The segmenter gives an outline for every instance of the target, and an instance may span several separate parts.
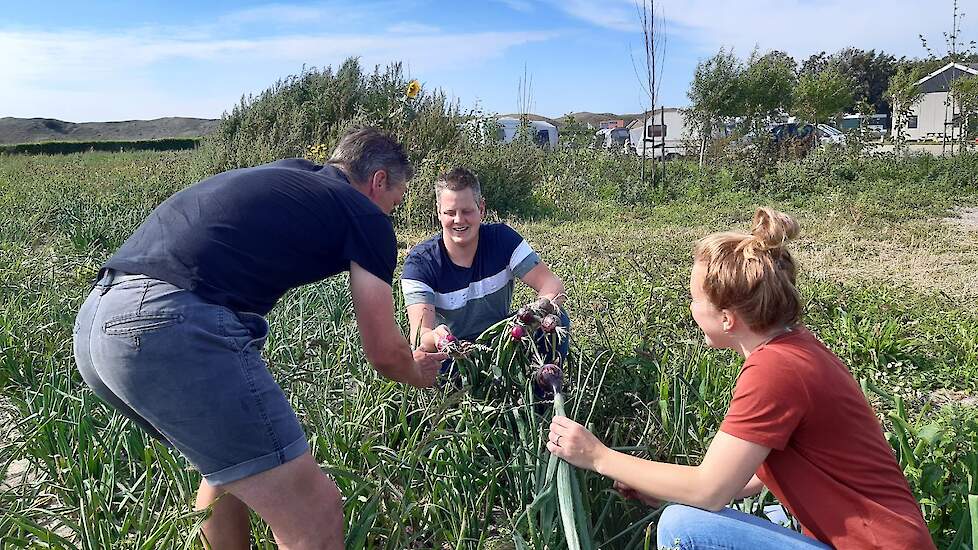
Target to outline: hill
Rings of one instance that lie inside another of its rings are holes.
[[[576,121],[591,125],[597,127],[599,122],[609,120],[624,120],[626,124],[634,120],[642,117],[642,113],[634,114],[626,114],[622,115],[611,113],[575,112],[556,118],[550,118],[530,113],[526,116],[531,120],[535,121],[542,120],[560,127],[567,123],[568,117],[572,117]],[[520,114],[505,114],[500,116],[519,118]]]
[[[537,115],[529,112],[526,116],[531,121],[543,121],[558,126],[562,123],[558,120],[552,119],[541,115]],[[515,118],[519,119],[521,115],[518,113],[512,113],[510,114],[502,114],[498,116],[503,117],[508,117]]]
[[[642,117],[642,113],[632,114],[595,113],[592,112],[575,112],[563,116],[556,119],[556,124],[561,125],[567,122],[568,118],[572,116],[575,121],[590,124],[596,127],[599,122],[609,120],[624,120],[626,124],[634,120]]]
[[[45,118],[21,118],[5,117],[0,119],[0,144],[28,143],[46,141],[143,140],[176,137],[198,137],[208,134],[216,128],[220,120],[180,117],[170,117],[151,120],[138,120],[111,122],[93,122],[77,123]]]

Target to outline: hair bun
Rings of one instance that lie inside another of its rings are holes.
[[[751,233],[755,241],[755,251],[760,252],[784,247],[789,241],[797,237],[800,232],[800,226],[792,217],[768,207],[759,207],[755,213]]]

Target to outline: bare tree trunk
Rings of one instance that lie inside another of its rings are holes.
[[[704,166],[704,159],[705,155],[706,143],[708,133],[707,129],[707,125],[705,125],[701,130],[700,142],[699,161],[699,169],[702,170]]]
[[[655,111],[658,101],[657,85],[660,85],[657,70],[661,71],[656,56],[661,49],[665,35],[658,36],[655,27],[656,20],[655,5],[655,0],[634,0],[638,18],[641,24],[644,41],[645,55],[644,78],[638,77],[648,94],[651,113],[645,112],[642,144],[644,153],[643,158],[648,159],[648,147],[651,143],[652,152],[651,159],[652,164],[651,168],[652,184],[655,185],[656,181],[661,177],[658,172],[658,160],[655,153],[657,144],[664,143],[664,135],[661,140],[657,140],[655,135],[649,136],[649,120],[655,128]],[[643,177],[643,186],[648,185]],[[637,3],[641,1],[641,8]]]
[[[660,127],[663,156],[662,161],[662,186],[665,190],[665,185],[667,173],[667,164],[668,157],[666,153],[666,135],[667,131],[664,118],[664,104],[660,108]]]
[[[640,161],[641,167],[640,166],[642,187],[644,189],[646,182],[645,170],[646,166],[646,149],[648,126],[648,115],[646,111],[643,115],[643,123],[641,145],[641,157]]]

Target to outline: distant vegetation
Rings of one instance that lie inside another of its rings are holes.
[[[7,145],[0,145],[0,153],[7,154],[63,154],[96,151],[118,152],[127,151],[142,151],[146,150],[159,151],[170,151],[196,148],[201,142],[201,138],[165,138],[161,139],[128,141],[56,141]]]

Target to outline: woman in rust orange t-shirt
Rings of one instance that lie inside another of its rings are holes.
[[[659,548],[793,549],[798,548],[877,549],[930,549],[935,548],[922,515],[874,413],[845,365],[800,323],[801,302],[795,286],[796,266],[785,245],[800,232],[797,223],[787,215],[764,207],[756,212],[752,234],[716,233],[697,242],[690,286],[692,314],[710,346],[735,350],[745,358],[726,417],[699,467],[648,461],[608,449],[582,426],[564,417],[553,418],[547,449],[569,462],[613,478],[620,492],[650,502],[661,500],[678,503],[665,509],[656,528]],[[731,500],[757,494],[765,485],[803,526],[803,534],[725,507]]]

